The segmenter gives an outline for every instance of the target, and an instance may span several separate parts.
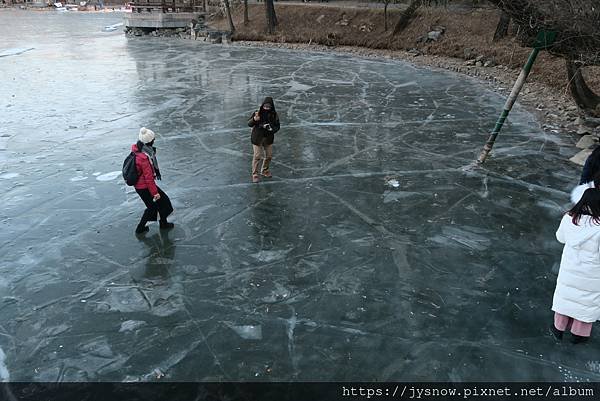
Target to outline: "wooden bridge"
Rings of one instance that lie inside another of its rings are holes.
[[[205,0],[137,0],[131,3],[132,13],[126,15],[124,24],[128,28],[159,29],[167,28],[170,29],[188,27],[193,19],[205,11]]]
[[[137,0],[131,3],[132,13],[139,13],[148,12],[153,13],[196,13],[205,11],[206,5],[205,0]]]

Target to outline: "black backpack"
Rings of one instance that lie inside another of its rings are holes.
[[[125,181],[128,186],[133,186],[137,183],[138,179],[138,173],[136,165],[136,154],[132,151],[125,159],[123,163],[122,173]]]

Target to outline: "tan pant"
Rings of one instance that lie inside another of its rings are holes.
[[[252,175],[257,175],[259,172],[259,165],[262,158],[263,161],[262,167],[261,171],[263,174],[269,170],[269,166],[272,159],[272,150],[273,144],[261,146],[253,145]],[[264,150],[264,158],[263,155],[263,148]]]

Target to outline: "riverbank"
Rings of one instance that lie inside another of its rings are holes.
[[[243,7],[236,7],[233,12],[233,18],[236,29],[233,39],[239,44],[249,46],[286,48],[297,50],[347,53],[358,57],[395,59],[406,61],[418,66],[454,71],[489,83],[490,88],[507,96],[531,50],[521,47],[513,36],[493,43],[493,32],[500,15],[496,9],[489,8],[469,9],[451,9],[423,8],[405,31],[393,38],[383,28],[383,11],[379,9],[355,9],[315,6],[290,5],[278,3],[276,8],[279,26],[273,35],[267,35],[263,5],[249,5],[250,23],[243,25]],[[567,134],[582,151],[571,160],[581,165],[590,152],[589,147],[597,143],[600,136],[600,120],[585,115],[570,97],[564,60],[542,51],[519,98],[519,102],[536,114],[544,131]],[[589,85],[597,91],[600,86],[600,68],[587,68],[583,72]],[[213,16],[209,24],[220,30],[228,29],[227,21],[221,16]],[[388,15],[390,31],[399,14],[399,10],[389,10]],[[428,39],[430,32],[440,32],[436,40]],[[489,116],[493,121],[498,116]]]

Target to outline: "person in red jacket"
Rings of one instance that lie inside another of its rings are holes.
[[[136,191],[146,206],[146,208],[136,229],[136,234],[140,234],[148,231],[147,222],[157,220],[158,215],[160,215],[160,229],[170,229],[174,227],[173,223],[167,221],[167,217],[173,212],[173,208],[169,198],[155,183],[155,179],[161,180],[160,172],[156,156],[156,148],[154,148],[155,134],[152,130],[142,127],[140,130],[137,143],[132,146],[132,152],[136,153],[136,166],[139,178],[135,186]]]

